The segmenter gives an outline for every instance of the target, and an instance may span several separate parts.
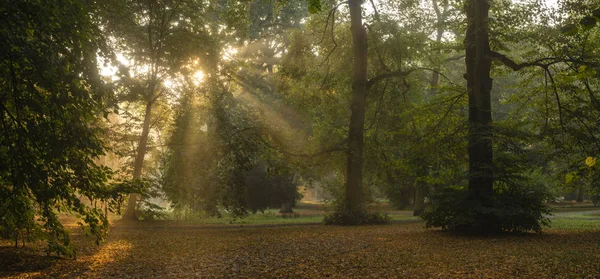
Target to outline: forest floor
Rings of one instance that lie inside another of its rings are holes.
[[[153,221],[129,223],[117,220],[112,226],[107,242],[96,247],[92,239],[82,235],[79,229],[73,228],[73,239],[79,250],[77,260],[43,256],[43,243],[18,249],[5,242],[0,242],[0,277],[17,278],[319,278],[580,278],[600,278],[600,210],[582,208],[578,210],[560,210],[553,219],[553,227],[540,234],[516,235],[485,237],[464,237],[424,228],[423,223],[412,220],[400,221],[388,225],[353,227],[328,226],[307,224],[295,226],[283,224],[197,224],[168,221]]]

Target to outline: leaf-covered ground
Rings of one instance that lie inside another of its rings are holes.
[[[80,235],[74,237],[79,247],[79,257],[75,260],[32,255],[37,250],[8,248],[6,243],[0,249],[0,277],[19,278],[157,278],[422,278],[600,278],[600,235],[596,227],[592,230],[551,229],[540,235],[489,237],[466,237],[450,235],[439,231],[423,229],[423,223],[408,223],[379,226],[351,227],[336,227],[317,225],[287,226],[192,225],[161,221],[135,224],[117,223],[112,229],[108,242],[99,247],[92,246],[92,241]]]

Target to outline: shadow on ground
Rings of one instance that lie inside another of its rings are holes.
[[[87,248],[77,260],[50,258],[32,258],[44,263],[30,265],[24,257],[8,262],[8,266],[23,266],[7,272],[0,271],[0,277],[37,278],[319,278],[335,278],[600,278],[600,266],[598,261],[600,234],[590,230],[550,230],[540,235],[489,237],[463,237],[425,229],[422,223],[351,227],[312,225],[268,227],[255,227],[190,225],[177,222],[148,222],[126,223],[121,222],[112,227],[109,240],[99,248]]]

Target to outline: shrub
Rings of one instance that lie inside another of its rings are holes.
[[[323,222],[327,225],[359,225],[380,224],[384,224],[389,223],[390,219],[388,215],[377,212],[378,213],[371,213],[367,211],[364,207],[360,207],[356,209],[351,209],[343,204],[335,205],[335,210],[325,216]]]
[[[543,227],[549,225],[549,220],[546,215],[550,214],[550,208],[544,204],[547,195],[533,187],[520,187],[512,184],[512,187],[497,188],[490,196],[477,198],[470,195],[466,189],[457,187],[448,187],[431,196],[429,203],[430,210],[420,217],[425,221],[426,227],[438,227],[444,230],[454,231],[464,233],[483,234],[505,232],[532,232],[540,233]]]

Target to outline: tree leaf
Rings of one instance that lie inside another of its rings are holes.
[[[587,157],[585,161],[586,165],[587,166],[591,168],[592,167],[596,164],[597,158],[593,157]]]
[[[322,5],[320,0],[307,0],[309,1],[309,5],[308,9],[311,14],[313,14],[321,11],[322,9]]]
[[[578,29],[576,25],[572,24],[568,24],[560,28],[560,32],[565,35],[573,35],[577,33],[578,31]]]
[[[576,178],[576,174],[573,172],[569,173],[567,173],[566,176],[566,184],[571,184],[574,180]]]
[[[598,19],[600,19],[600,9],[597,9],[593,11],[592,14],[592,15]]]
[[[597,20],[595,17],[591,16],[587,16],[580,20],[580,24],[582,25],[584,30],[587,30],[592,28],[596,26]]]

